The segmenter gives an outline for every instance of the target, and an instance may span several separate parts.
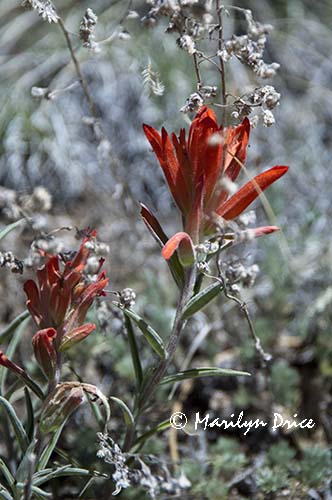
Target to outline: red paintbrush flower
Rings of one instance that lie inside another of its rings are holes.
[[[238,177],[245,160],[250,128],[249,120],[245,118],[241,125],[235,128],[229,127],[224,130],[222,126],[218,125],[214,112],[207,107],[203,107],[197,114],[190,127],[188,139],[186,139],[185,129],[181,129],[179,137],[174,134],[170,137],[163,127],[161,135],[153,128],[148,125],[143,125],[144,131],[160,163],[174,199],[182,214],[184,223],[184,231],[190,235],[196,245],[204,235],[208,235],[214,230],[218,216],[226,220],[232,220],[238,216],[270,185],[287,172],[288,166],[276,166],[258,175],[248,182],[233,195],[229,197],[229,191],[223,187],[228,182],[234,182]]]
[[[89,284],[85,282],[83,274],[90,252],[85,243],[96,236],[95,231],[84,238],[78,251],[71,260],[61,265],[59,256],[48,256],[45,265],[37,271],[38,284],[32,280],[25,281],[24,290],[27,296],[27,306],[40,331],[34,337],[34,342],[37,352],[51,352],[54,344],[56,349],[64,350],[87,336],[96,328],[92,323],[84,324],[86,315],[95,298],[101,295],[105,295],[104,289],[108,282],[104,272],[100,273],[95,282]],[[57,333],[51,336],[46,333],[53,330]],[[53,355],[48,362],[53,363]],[[103,264],[102,258],[99,265]]]

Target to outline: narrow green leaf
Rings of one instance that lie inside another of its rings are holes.
[[[15,494],[15,479],[11,472],[4,461],[0,457],[0,469],[7,482],[14,494]]]
[[[38,500],[42,500],[45,498],[53,498],[53,494],[45,491],[33,485],[31,485],[30,493],[29,497],[29,499],[32,492],[33,494],[31,498]],[[25,491],[26,489],[26,483],[21,481],[17,483],[17,488],[19,492],[19,496],[17,498],[23,499],[28,498]]]
[[[26,404],[27,414],[26,430],[29,440],[31,441],[33,437],[34,431],[34,412],[30,394],[27,388],[25,386],[24,391]]]
[[[119,405],[123,413],[125,421],[127,425],[133,425],[134,423],[134,418],[132,413],[126,404],[120,399],[116,397],[112,396],[111,395],[110,399],[115,402]]]
[[[93,477],[91,477],[87,482],[80,492],[79,493],[78,497],[80,500],[87,491],[89,489],[95,478]]]
[[[21,313],[15,318],[12,320],[10,324],[3,329],[0,333],[0,342],[1,344],[6,342],[8,337],[12,334],[25,319],[29,317],[29,311],[26,310]]]
[[[134,331],[129,317],[125,314],[125,324],[128,336],[128,338],[131,354],[135,374],[137,389],[139,390],[141,386],[143,377],[142,367],[141,364],[137,345]]]
[[[6,226],[0,230],[0,240],[2,240],[5,236],[18,227],[21,223],[25,221],[25,219],[21,219],[19,220]]]
[[[94,476],[94,472],[87,470],[88,469],[76,468],[68,465],[58,468],[60,469],[52,470],[48,474],[42,475],[38,474],[38,476],[34,476],[33,482],[34,486],[39,486],[44,483],[58,477],[67,476]]]
[[[178,287],[181,289],[185,280],[184,273],[184,271],[177,254],[175,252],[170,259],[167,262],[168,265],[173,278]]]
[[[164,377],[159,384],[166,384],[184,380],[186,379],[190,379],[206,377],[215,376],[251,376],[251,374],[247,372],[240,371],[229,369],[220,368],[214,367],[203,367],[201,368],[191,369],[179,372],[175,374]]]
[[[18,418],[14,409],[10,403],[4,398],[0,395],[0,403],[6,412],[7,416],[11,423],[18,442],[21,449],[23,453],[28,449],[29,441],[27,435],[21,422]]]
[[[31,467],[31,459],[32,459],[36,444],[36,439],[33,439],[30,443],[16,471],[15,478],[17,482],[17,488],[19,485],[19,483],[23,484],[23,490],[25,483],[26,479],[29,475]]]
[[[10,342],[6,350],[6,356],[10,359],[12,358],[20,341],[23,332],[30,318],[27,317],[18,323],[16,329],[12,331],[14,332]],[[5,384],[7,376],[9,370],[5,367],[0,367],[0,378],[1,394],[4,394],[5,390]]]
[[[203,273],[198,273],[198,276],[197,274],[194,287],[194,291],[193,295],[197,295],[199,292],[201,288],[203,280],[205,276]]]
[[[13,500],[13,498],[10,494],[6,488],[1,485],[0,486],[0,500]]]
[[[40,471],[46,468],[48,462],[59,439],[63,428],[65,424],[65,422],[63,422],[63,423],[53,434],[51,439],[43,451],[39,460],[38,466],[37,467],[37,471]]]
[[[136,451],[143,445],[146,440],[155,434],[163,431],[167,429],[171,426],[170,420],[169,419],[162,422],[155,427],[151,429],[137,438],[134,444],[134,447],[138,447]]]
[[[11,358],[14,354],[21,338],[21,336],[27,324],[30,319],[29,315],[23,313],[13,321],[11,325],[10,333],[14,332],[10,342],[6,351],[7,358]],[[33,381],[27,373],[19,374],[15,374],[19,380],[20,380],[36,394],[39,399],[44,399],[44,395],[42,391],[38,385]],[[5,367],[0,367],[0,381],[1,393],[4,394],[5,390],[5,384],[8,372],[8,369]],[[8,330],[6,334],[8,334]]]
[[[93,395],[93,397],[97,396],[104,406],[106,415],[106,417],[104,421],[104,428],[106,431],[106,426],[109,421],[111,417],[111,413],[110,406],[108,400],[108,398],[104,395],[102,391],[100,391],[97,387],[93,386],[94,390]],[[92,394],[87,386],[89,386],[89,384],[84,384],[83,382],[82,387],[85,394],[89,400],[92,395]]]
[[[35,490],[33,498],[37,500],[43,500],[44,497],[43,497],[37,493],[36,492]]]
[[[223,288],[220,282],[217,282],[210,285],[198,293],[190,299],[186,305],[183,310],[182,316],[182,320],[187,320],[191,316],[203,308],[217,296],[221,292]]]
[[[32,484],[31,490],[34,494],[34,496],[41,498],[53,498],[53,494],[49,492],[47,492],[33,485]]]
[[[29,375],[25,373],[25,374],[18,375],[18,377],[23,383],[25,385],[32,390],[39,399],[43,400],[45,397],[42,390],[41,389],[30,377]]]
[[[105,426],[105,420],[99,407],[97,403],[93,401],[92,401],[90,397],[87,397],[87,398],[93,414],[100,429],[103,430]]]
[[[166,359],[166,352],[163,340],[161,338],[155,330],[142,318],[134,311],[124,307],[123,311],[125,315],[134,321],[141,331],[151,347],[162,359]]]

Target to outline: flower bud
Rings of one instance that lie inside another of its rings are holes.
[[[45,402],[44,408],[41,414],[40,421],[40,426],[41,432],[47,433],[48,432],[52,432],[59,428],[68,418],[84,401],[84,391],[82,385],[78,382],[65,382],[67,383],[58,384]]]
[[[56,330],[53,328],[47,328],[37,332],[32,339],[32,343],[36,359],[39,365],[48,379],[53,379],[55,372],[57,360],[57,354],[53,342],[57,334]]]

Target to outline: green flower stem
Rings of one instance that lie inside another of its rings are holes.
[[[196,275],[196,266],[194,265],[187,268],[185,272],[185,280],[180,293],[171,335],[166,348],[166,358],[160,360],[150,380],[144,388],[140,397],[136,414],[137,415],[136,422],[140,414],[148,405],[159,383],[172,361],[182,332],[186,322],[182,317],[183,310],[185,306],[190,299],[193,293]],[[136,432],[135,426],[129,426],[125,440],[124,451],[128,451],[132,446],[135,438]]]

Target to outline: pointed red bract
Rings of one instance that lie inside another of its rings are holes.
[[[217,214],[222,216],[224,219],[229,220],[233,219],[242,213],[261,193],[263,191],[288,171],[288,167],[284,166],[276,166],[258,175],[252,180],[247,183],[227,201],[216,209]]]
[[[224,171],[231,181],[235,181],[237,178],[245,161],[246,157],[246,149],[248,144],[250,131],[250,121],[246,117],[240,125],[234,129],[230,128],[227,129],[227,134],[226,139],[227,149],[225,159]]]
[[[254,238],[255,238],[259,237],[276,232],[280,230],[280,228],[276,226],[261,226],[263,227],[252,228],[247,230],[250,234],[251,232]]]
[[[61,342],[60,347],[60,351],[64,351],[71,347],[73,345],[79,342],[85,338],[89,335],[96,329],[96,325],[92,323],[88,323],[88,324],[83,325],[72,330],[67,334],[65,334]]]
[[[157,219],[149,209],[142,203],[140,203],[141,208],[141,212],[140,212],[144,222],[151,233],[162,247],[168,240],[168,238]]]
[[[172,145],[165,129],[162,129],[162,136],[160,136],[156,130],[149,126],[144,124],[143,127],[145,133],[160,163],[174,199],[181,211],[186,211],[185,202],[186,192],[184,191],[179,192],[179,187],[177,187],[177,182],[182,190],[185,184],[184,179],[180,171],[180,167],[176,159],[172,150]]]
[[[203,211],[204,191],[205,187],[204,176],[202,176],[200,180],[197,182],[196,187],[195,199],[192,206],[191,210],[188,216],[185,229],[187,233],[191,235],[192,239],[195,244],[199,243],[200,234],[200,230],[203,220]]]

